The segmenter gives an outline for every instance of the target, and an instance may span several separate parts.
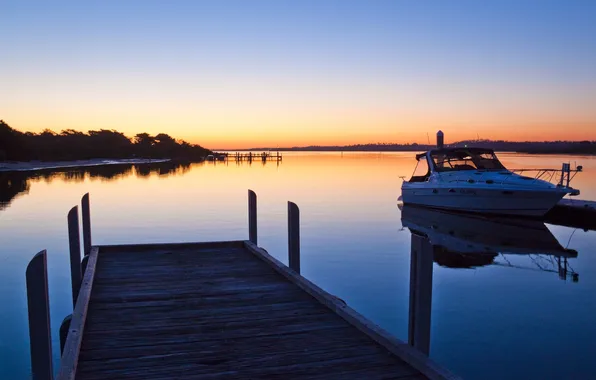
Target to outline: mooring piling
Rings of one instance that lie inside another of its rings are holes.
[[[74,309],[80,288],[81,278],[81,261],[80,238],[78,212],[78,207],[76,206],[69,211],[67,219],[68,221],[68,229],[69,243],[70,259],[71,279],[72,295],[73,307]]]
[[[408,337],[408,343],[419,351],[427,355],[429,354],[430,346],[431,309],[432,291],[433,259],[433,247],[428,240],[415,234],[412,234],[411,241],[410,282]]]
[[[249,237],[249,241],[258,246],[257,222],[257,197],[255,192],[251,190],[248,190],[248,211]]]
[[[47,267],[47,252],[44,250],[36,254],[29,263],[26,270],[27,300],[28,308],[31,363],[31,367],[33,378],[37,380],[53,380],[52,355],[50,325],[49,302]]]
[[[72,318],[72,314],[69,314],[68,316],[64,318],[60,326],[59,334],[60,342],[60,350],[61,354],[64,352],[64,348],[68,334]]]
[[[297,273],[300,273],[300,223],[299,210],[298,206],[294,203],[288,201],[288,243],[289,267]]]
[[[84,243],[84,255],[89,255],[91,248],[92,244],[91,235],[90,209],[90,204],[89,193],[86,193],[82,198],[81,202],[82,208],[83,237]]]

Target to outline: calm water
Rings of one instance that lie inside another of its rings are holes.
[[[259,243],[281,261],[287,263],[286,201],[295,201],[301,208],[302,270],[304,275],[401,339],[407,341],[411,228],[421,230],[436,223],[431,241],[445,246],[436,249],[433,270],[430,357],[467,379],[538,378],[542,379],[589,378],[596,372],[596,325],[593,321],[596,310],[596,233],[559,226],[538,224],[503,227],[437,214],[404,210],[404,221],[395,201],[400,193],[400,175],[409,176],[414,168],[413,153],[303,153],[285,155],[283,164],[198,164],[183,168],[122,168],[50,174],[31,178],[0,175],[0,379],[29,378],[29,354],[24,272],[29,259],[41,249],[47,249],[55,364],[59,357],[58,328],[63,318],[71,311],[66,215],[85,192],[91,192],[93,239],[96,244],[247,239],[247,188],[258,193]],[[596,158],[590,157],[499,155],[507,167],[559,167],[564,160],[584,165],[585,170],[572,183],[582,190],[582,199],[596,199]],[[565,247],[577,251],[577,257],[568,259],[569,274],[576,273],[579,281],[560,277],[553,256],[536,254],[541,252],[562,251]],[[476,256],[452,252],[474,250],[481,245],[485,255]],[[510,246],[498,249],[514,254],[492,254],[491,245]]]

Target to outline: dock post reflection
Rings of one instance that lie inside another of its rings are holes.
[[[411,235],[411,255],[410,278],[409,312],[408,335],[408,343],[421,352],[428,355],[430,348],[430,337],[431,315],[433,264],[433,247],[427,238],[413,233]]]

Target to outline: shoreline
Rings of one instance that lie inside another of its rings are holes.
[[[0,172],[29,171],[70,168],[101,166],[116,165],[126,165],[145,164],[169,162],[173,160],[169,159],[89,159],[87,160],[57,161],[30,161],[8,162],[0,162]]]
[[[330,153],[348,153],[352,152],[357,153],[418,153],[427,151],[435,148],[434,147],[429,149],[422,149],[414,150],[416,149],[403,150],[381,149],[377,150],[371,149],[303,149],[282,148],[268,149],[218,149],[213,152],[225,153],[236,152],[264,152],[271,151],[269,152],[291,153],[295,152],[296,153],[304,152],[311,153],[315,152]],[[525,151],[505,150],[493,149],[497,153],[510,153],[536,155],[554,155],[591,156],[596,156],[596,152],[593,153],[589,152],[578,152],[532,151]]]

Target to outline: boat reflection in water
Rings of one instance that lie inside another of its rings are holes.
[[[577,251],[564,248],[543,223],[539,221],[507,217],[489,217],[477,214],[462,214],[407,205],[401,205],[402,225],[411,231],[410,303],[408,340],[410,344],[428,355],[430,346],[430,328],[433,262],[443,267],[456,268],[472,268],[490,265],[498,265],[519,268],[540,270],[557,273],[562,280],[570,279],[575,282],[579,279],[578,274],[569,267],[568,259],[577,257]],[[534,266],[516,266],[509,262],[506,255],[526,255],[532,259]]]

